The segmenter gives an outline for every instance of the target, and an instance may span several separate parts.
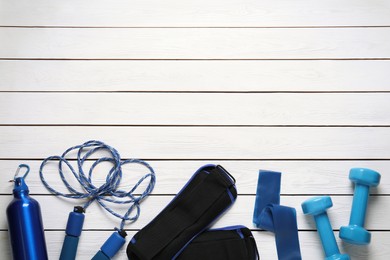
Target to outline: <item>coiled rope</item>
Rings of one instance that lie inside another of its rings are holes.
[[[82,208],[86,209],[92,202],[96,201],[107,211],[116,217],[121,219],[119,230],[123,230],[126,221],[134,222],[139,218],[140,212],[140,204],[143,199],[151,193],[154,187],[156,179],[153,168],[143,160],[133,159],[122,160],[117,150],[101,141],[91,140],[79,145],[69,148],[60,156],[51,156],[47,158],[42,162],[39,170],[40,178],[45,187],[53,194],[67,198],[78,199],[88,199]],[[134,164],[145,166],[150,172],[141,177],[133,187],[128,191],[118,190],[122,177],[122,166],[126,164]],[[51,187],[44,178],[43,171],[46,164],[51,161],[58,161],[58,170],[60,178],[70,193],[66,194],[58,191]],[[95,167],[102,162],[109,162],[114,165],[107,174],[105,183],[98,187],[92,183],[92,177]],[[101,157],[95,160],[89,169],[87,175],[82,168],[86,160],[92,156],[96,151],[108,151],[111,157]],[[63,163],[67,166],[83,189],[83,192],[78,191],[70,185],[63,172]],[[121,204],[130,204],[128,210],[122,215],[116,212],[107,206],[106,202]],[[71,151],[77,150],[77,172],[66,157]],[[146,188],[141,194],[137,196],[133,194],[140,184],[147,179],[150,179]],[[131,214],[135,210],[135,214]]]

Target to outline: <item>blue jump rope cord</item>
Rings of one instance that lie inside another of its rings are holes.
[[[82,208],[86,209],[92,202],[96,201],[107,211],[116,217],[122,219],[119,230],[123,230],[126,221],[134,222],[139,218],[140,212],[140,204],[143,199],[151,193],[154,187],[156,179],[153,168],[143,160],[135,159],[122,160],[117,150],[101,141],[91,140],[83,144],[72,147],[68,149],[60,156],[50,156],[43,161],[40,167],[39,172],[41,180],[45,187],[53,194],[67,198],[80,199],[88,199]],[[118,190],[122,177],[122,166],[130,163],[139,164],[145,166],[150,172],[140,178],[136,184],[128,191]],[[54,160],[58,161],[58,169],[60,177],[62,181],[70,193],[66,194],[58,191],[51,187],[46,181],[43,174],[43,170],[46,164]],[[92,182],[93,171],[97,165],[102,162],[111,162],[113,166],[107,175],[105,183],[97,188]],[[103,150],[108,151],[112,157],[103,157],[96,159],[89,169],[88,174],[85,174],[83,167],[85,161],[96,152]],[[83,192],[78,191],[70,185],[65,176],[63,170],[63,163],[69,168],[73,175],[85,191]],[[123,216],[108,207],[105,202],[120,204],[130,204],[129,208]],[[78,149],[77,156],[77,163],[78,173],[66,158],[66,154]],[[149,178],[149,183],[146,188],[141,194],[137,196],[133,194],[142,182]],[[131,216],[129,215],[136,209],[135,215]],[[120,201],[114,198],[122,198]],[[129,198],[124,201],[123,198]]]

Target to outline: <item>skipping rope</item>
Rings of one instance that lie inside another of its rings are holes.
[[[125,221],[134,222],[140,217],[140,204],[144,198],[152,192],[156,181],[154,170],[149,164],[142,160],[136,159],[129,159],[123,160],[116,149],[100,141],[92,140],[69,148],[60,156],[51,156],[45,159],[41,164],[39,171],[40,178],[45,187],[53,194],[67,198],[87,200],[83,206],[76,206],[69,216],[66,229],[66,234],[60,256],[60,260],[68,260],[75,259],[79,240],[81,234],[85,216],[83,212],[95,201],[108,212],[117,218],[121,219],[119,227],[114,228],[116,231],[110,236],[92,259],[97,260],[104,260],[111,259],[123,245],[125,242],[126,233],[124,229]],[[139,179],[130,190],[126,191],[119,189],[123,173],[121,168],[126,164],[137,164],[147,168],[148,173]],[[52,161],[58,162],[58,170],[59,176],[69,193],[63,193],[56,190],[49,184],[44,177],[43,171],[46,165]],[[104,183],[100,186],[95,186],[92,181],[92,177],[94,173],[94,169],[102,162],[108,162],[112,164],[112,167],[107,174]],[[82,187],[82,191],[76,190],[66,178],[63,169],[65,165],[70,170],[73,176]],[[110,208],[106,203],[124,204],[128,204],[128,210],[122,215]],[[69,155],[73,152],[77,152],[76,163],[77,161],[77,169],[74,168],[70,162]],[[149,181],[144,191],[138,195],[134,194],[138,187],[146,180]],[[93,162],[86,173],[84,170],[84,164],[87,160]],[[98,152],[106,156],[96,158]]]

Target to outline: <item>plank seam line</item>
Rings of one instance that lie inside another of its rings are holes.
[[[323,193],[319,193],[297,194],[293,194],[281,193],[283,194],[279,194],[283,197],[307,197],[316,196],[327,195],[337,197],[352,197],[354,193],[345,194],[347,193],[341,194]],[[178,195],[175,193],[153,193],[148,196],[151,197],[172,197]],[[32,195],[40,197],[56,197],[56,195],[55,194],[47,193],[38,193],[30,192],[30,195]],[[390,194],[386,193],[371,193],[370,196],[375,197],[389,197],[390,195]],[[238,193],[238,196],[243,197],[253,197],[257,194],[242,193]],[[12,196],[12,194],[8,193],[0,193],[0,196]],[[142,195],[137,193],[133,195]]]
[[[21,58],[11,57],[0,57],[0,62],[1,60],[20,61],[360,61],[369,60],[367,61],[376,60],[390,60],[390,57],[383,57],[379,58],[369,57],[361,58],[363,57],[353,58],[298,58],[191,58],[193,59],[187,58],[58,58],[45,58],[25,57]]]
[[[233,159],[223,158],[142,158],[143,160],[152,161],[170,161],[174,162],[181,161],[226,161],[230,162],[241,161],[295,161],[299,162],[304,161],[319,161],[317,162],[326,161],[390,161],[390,158],[292,158],[294,159],[288,158],[237,158]],[[42,161],[46,158],[19,157],[15,158],[0,157],[0,161],[17,161],[21,160],[36,161]],[[76,161],[76,158],[69,158],[68,161]],[[129,159],[131,158],[122,157],[122,159]],[[87,159],[92,161],[94,159]]]
[[[346,28],[351,29],[358,28],[390,28],[390,25],[337,25],[301,26],[76,26],[44,25],[0,25],[0,28],[16,28],[49,29],[333,29]]]
[[[90,232],[102,232],[110,231],[114,230],[109,228],[105,229],[94,229],[91,228],[87,229],[83,229],[83,231]],[[385,233],[390,232],[390,229],[367,229],[368,231],[375,232],[383,232]],[[64,229],[49,229],[47,228],[43,230],[46,232],[63,232],[66,230]],[[298,229],[299,232],[315,232],[318,230],[314,229]],[[269,231],[259,229],[251,228],[249,229],[253,232],[267,232]],[[130,231],[130,232],[134,231],[136,232],[140,230],[141,230],[141,228],[137,229],[131,228],[125,228],[126,231]],[[8,232],[8,229],[0,229],[0,232]],[[340,230],[338,229],[333,229],[333,231],[337,232]]]
[[[92,90],[75,91],[75,90],[14,90],[0,90],[0,95],[1,93],[8,94],[25,94],[43,94],[47,93],[52,94],[385,94],[390,93],[390,90],[366,90],[356,91],[352,90],[336,91],[304,91],[306,90],[298,91],[283,91],[285,90],[277,91],[266,91],[268,90],[260,91],[198,91],[194,90],[184,91],[178,91],[174,90],[170,91],[160,91],[152,90],[148,91],[132,90]]]
[[[138,128],[136,127],[161,128],[169,128],[173,127],[180,128],[202,128],[206,127],[215,128],[389,128],[390,125],[335,125],[272,125],[217,125],[194,125],[190,124],[186,125],[164,124],[165,125],[157,124],[96,124],[0,124],[0,127],[111,127],[115,128],[126,127],[131,127]]]

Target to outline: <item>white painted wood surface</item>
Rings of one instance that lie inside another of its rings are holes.
[[[130,237],[152,219],[175,195],[199,166],[209,163],[220,163],[237,178],[238,198],[236,204],[214,225],[219,226],[242,224],[252,228],[262,259],[277,259],[273,234],[253,228],[251,221],[259,168],[282,171],[282,204],[296,208],[303,259],[323,259],[323,254],[313,220],[301,213],[300,202],[314,195],[331,195],[334,203],[329,213],[336,237],[340,226],[348,223],[353,187],[347,177],[351,167],[369,167],[382,173],[381,185],[372,191],[366,226],[372,233],[372,243],[365,247],[350,246],[338,240],[341,251],[349,253],[353,259],[389,259],[390,229],[389,223],[390,184],[387,175],[390,165],[390,79],[388,75],[390,62],[390,4],[389,0],[260,1],[245,0],[185,1],[172,0],[64,1],[16,1],[0,0],[0,168],[2,184],[0,188],[0,211],[4,212],[11,197],[12,184],[8,183],[19,163],[28,163],[32,169],[28,182],[33,196],[41,202],[50,258],[57,259],[61,248],[67,214],[77,202],[51,196],[39,180],[38,171],[41,161],[48,156],[60,154],[68,147],[93,139],[103,140],[119,150],[123,158],[145,158],[156,170],[157,182],[153,195],[142,204],[141,217],[137,222],[126,226]],[[90,259],[118,222],[93,204],[88,210],[77,259]],[[6,219],[3,213],[0,218],[0,259],[10,259]],[[130,187],[145,170],[135,167],[126,167],[122,188]],[[55,188],[63,189],[52,163],[45,171],[45,176]],[[103,164],[96,169],[97,183],[101,183],[110,166]],[[124,248],[114,259],[126,259]]]
[[[286,60],[270,61],[258,60],[244,61],[240,60],[230,61],[169,61],[165,60],[141,61],[137,60],[109,61],[73,61],[41,60],[37,61],[27,60],[0,60],[0,71],[2,71],[0,86],[3,91],[70,91],[74,92],[83,91],[136,91],[140,92],[169,91],[189,92],[193,91],[212,92],[240,92],[244,91],[257,92],[320,92],[389,91],[388,76],[390,69],[390,63],[386,60],[312,60],[308,61]]]
[[[0,121],[4,124],[26,124],[35,125],[39,124],[112,125],[252,125],[260,126],[286,125],[324,125],[328,126],[347,125],[358,125],[371,126],[390,125],[390,117],[388,112],[390,108],[390,93],[384,93],[325,94],[258,93],[218,94],[204,93],[198,94],[158,93],[37,93],[0,93],[0,110],[11,109],[9,114],[0,114]],[[99,116],[89,117],[92,112]]]
[[[390,27],[361,28],[21,28],[3,27],[0,31],[0,38],[8,40],[0,42],[0,57],[12,59],[28,58],[33,59],[174,59],[307,59],[348,59],[353,58],[362,59],[385,58],[390,59],[390,44],[382,44],[390,41]]]
[[[165,159],[276,159],[388,159],[390,155],[390,132],[387,127],[184,127],[168,126],[151,127],[143,126],[139,127],[111,126],[102,127],[70,126],[0,126],[0,136],[6,137],[1,142],[0,158],[44,158],[50,155],[60,154],[69,147],[80,144],[91,139],[99,139],[111,145],[121,152],[122,158]]]
[[[189,0],[168,0],[164,1],[152,0],[143,1],[137,0],[118,0],[114,2],[108,0],[66,1],[56,0],[50,1],[40,0],[32,2],[27,0],[22,0],[15,4],[11,1],[3,1],[0,11],[0,24],[10,26],[137,26],[141,27],[170,26],[174,27],[187,26],[201,26],[205,27],[216,26],[232,27],[239,26],[249,27],[266,26],[300,26],[304,27],[311,26],[384,26],[389,25],[390,21],[389,15],[390,5],[388,0],[373,0],[369,2],[362,0],[355,1],[351,0],[326,0],[319,2],[314,2],[303,0],[256,1],[252,0],[216,0],[212,1],[204,0],[193,1]]]

